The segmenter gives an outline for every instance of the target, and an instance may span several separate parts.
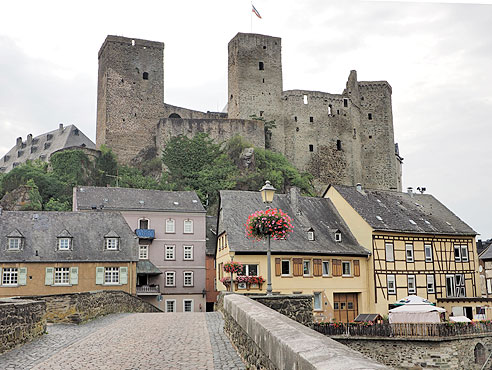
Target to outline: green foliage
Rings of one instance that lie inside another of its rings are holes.
[[[73,186],[79,184],[86,184],[89,180],[94,170],[93,166],[88,156],[81,150],[63,150],[65,151],[57,152],[50,157],[50,161],[53,174],[57,176],[59,180]]]
[[[128,188],[153,189],[160,189],[160,184],[154,178],[142,175],[142,172],[135,168],[126,166],[118,166],[118,186]]]
[[[51,198],[50,199],[44,207],[45,211],[71,211],[72,207],[71,206],[71,202],[67,201],[60,201],[59,199]]]
[[[26,204],[22,206],[22,210],[39,211],[42,209],[42,199],[40,194],[38,188],[32,179],[29,179],[26,185],[30,188],[28,193],[29,195],[29,203]]]
[[[118,166],[116,156],[112,153],[111,149],[103,145],[100,147],[101,155],[95,160],[95,171],[93,177],[94,185],[99,186],[106,186],[108,185],[115,186]]]

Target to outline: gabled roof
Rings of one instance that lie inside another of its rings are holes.
[[[484,260],[491,260],[492,258],[492,244],[489,244],[487,248],[479,255],[479,259]]]
[[[72,236],[69,231],[65,229],[56,236],[59,238],[72,238]]]
[[[394,191],[365,189],[359,191],[356,187],[337,185],[332,185],[354,209],[374,230],[415,233],[432,234],[461,235],[473,236],[477,234],[474,230],[460,219],[451,211],[430,194],[412,194]]]
[[[9,238],[22,238],[24,237],[20,231],[16,228],[15,228],[6,235]]]
[[[113,262],[126,261],[124,262],[138,261],[138,240],[122,216],[119,212],[45,212],[23,211],[5,211],[0,214],[0,262],[63,262],[67,261],[92,262],[104,261]],[[21,250],[13,252],[7,250],[8,236],[16,228],[23,235],[24,241]],[[120,236],[119,251],[109,251],[105,250],[104,238],[112,230]],[[58,238],[60,234],[72,236],[72,249],[68,251],[59,251],[58,246]]]
[[[86,210],[97,209],[125,211],[132,210],[164,211],[173,212],[183,212],[204,213],[206,212],[197,195],[194,191],[165,191],[141,189],[110,187],[100,187],[83,186],[74,188],[74,206],[76,210]]]
[[[271,249],[273,253],[310,254],[335,255],[351,255],[366,256],[370,253],[359,244],[329,199],[299,196],[298,192],[296,196],[281,194],[276,194],[271,208],[280,208],[292,218],[294,230],[285,240],[271,240]],[[245,224],[249,215],[255,212],[266,208],[262,202],[260,192],[232,191],[220,191],[220,210],[218,235],[226,231],[230,249],[235,252],[252,253],[256,252],[265,253],[267,249],[266,241],[253,241],[245,236]],[[342,234],[342,241],[336,243],[333,230],[339,230]],[[311,227],[315,233],[315,241],[308,240],[307,232]]]

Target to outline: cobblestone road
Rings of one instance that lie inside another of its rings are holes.
[[[245,369],[245,367],[222,330],[223,321],[220,313],[145,313],[112,315],[81,325],[48,325],[48,334],[30,343],[0,355],[0,370],[34,369],[67,369],[201,369]]]

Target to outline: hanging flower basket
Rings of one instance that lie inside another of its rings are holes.
[[[250,215],[245,225],[246,229],[246,236],[251,239],[260,240],[265,239],[269,236],[276,240],[283,239],[290,233],[293,231],[292,220],[290,216],[289,216],[280,209],[269,209],[265,211],[258,211]]]
[[[265,279],[261,276],[250,276],[248,280],[249,283],[252,284],[261,284],[265,282]]]
[[[223,267],[224,271],[231,273],[241,273],[243,270],[243,266],[242,264],[238,262],[232,261],[233,262],[229,262],[225,263]]]

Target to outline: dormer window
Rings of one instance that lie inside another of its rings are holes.
[[[313,229],[309,229],[307,233],[308,239],[310,241],[314,241],[315,239],[315,234]]]
[[[185,220],[184,223],[184,233],[189,233],[187,234],[193,233],[193,221],[191,220]]]
[[[61,250],[68,250],[70,249],[71,239],[69,238],[59,238],[58,241],[58,249]]]
[[[22,239],[20,238],[15,238],[11,237],[13,238],[8,238],[8,250],[20,250]]]
[[[341,242],[342,240],[342,235],[340,231],[336,231],[335,234],[335,241],[337,242]]]
[[[118,238],[106,238],[106,249],[109,250],[117,250],[118,248]]]

